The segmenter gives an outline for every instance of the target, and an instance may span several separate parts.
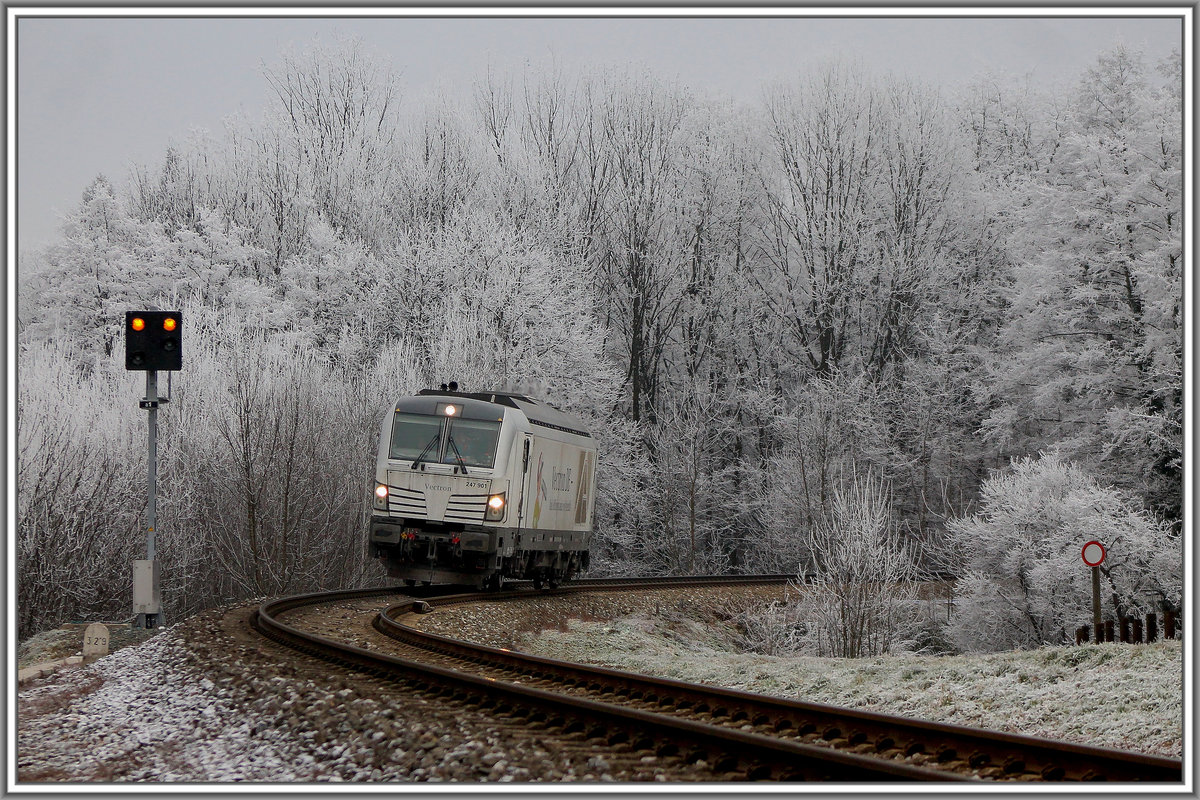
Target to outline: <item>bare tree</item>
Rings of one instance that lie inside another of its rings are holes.
[[[874,234],[880,107],[880,99],[860,73],[840,67],[827,68],[798,90],[783,86],[767,96],[771,156],[760,176],[765,204],[760,245],[762,296],[785,326],[794,354],[821,376],[842,366],[863,262]]]
[[[18,387],[17,463],[15,537],[17,584],[16,588],[18,636],[23,638],[67,619],[93,614],[118,619],[128,611],[132,558],[136,558],[145,500],[143,459],[136,459],[133,417],[111,402],[119,387],[127,389],[133,398],[132,382],[111,358],[101,360],[94,370],[80,371],[73,363],[69,347],[56,343],[32,346],[22,353],[23,378]],[[76,392],[89,400],[79,404]]]
[[[315,44],[303,53],[287,52],[278,66],[263,71],[276,96],[278,112],[292,140],[292,155],[306,180],[306,188],[318,210],[337,231],[351,231],[375,245],[382,212],[380,206],[392,188],[397,97],[395,78],[386,67],[368,55],[361,40],[342,40],[330,48]]]
[[[810,621],[809,638],[819,655],[853,658],[886,654],[903,649],[913,634],[917,615],[917,554],[896,528],[890,510],[890,488],[870,471],[865,475],[853,475],[846,485],[835,491],[829,520],[815,529],[812,541],[812,582],[803,601]]]
[[[673,245],[678,208],[680,165],[676,136],[683,117],[684,99],[678,92],[644,79],[610,88],[601,101],[600,113],[605,145],[614,180],[605,205],[605,241],[601,259],[601,293],[608,303],[609,322],[619,336],[629,392],[629,413],[632,419],[654,418],[664,353],[675,326],[683,293],[682,259]]]

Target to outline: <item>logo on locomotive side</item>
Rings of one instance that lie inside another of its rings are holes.
[[[545,485],[542,478],[543,458],[539,453],[535,489],[535,502],[533,516],[533,524],[536,528],[539,523],[541,514],[542,502],[546,495]]]
[[[592,454],[580,452],[579,469],[580,479],[576,496],[575,519],[576,524],[586,523],[588,518],[589,490],[592,478],[593,460]]]
[[[572,484],[571,477],[571,470],[567,469],[562,471],[552,467],[552,486],[554,491],[559,492],[569,492]]]

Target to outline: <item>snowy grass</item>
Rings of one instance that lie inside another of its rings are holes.
[[[1044,648],[985,655],[931,656],[902,655],[848,660],[830,658],[773,656],[735,652],[729,634],[711,623],[670,614],[661,616],[632,615],[611,622],[571,621],[567,631],[549,630],[523,636],[517,646],[528,652],[642,673],[809,701],[1088,744],[1176,757],[1182,754],[1182,646],[1178,640],[1145,645],[1110,644]]]

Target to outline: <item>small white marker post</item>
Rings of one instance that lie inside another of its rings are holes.
[[[1091,568],[1092,574],[1092,595],[1093,619],[1095,628],[1096,642],[1100,644],[1103,640],[1100,599],[1100,577],[1099,568],[1106,556],[1106,550],[1099,541],[1093,540],[1086,543],[1082,550],[1082,557],[1085,564]]]
[[[92,623],[85,630],[82,653],[85,661],[89,661],[107,655],[109,651],[109,631],[106,625],[99,623]]]

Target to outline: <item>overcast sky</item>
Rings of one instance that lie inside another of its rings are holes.
[[[1144,50],[1150,65],[1181,46],[1182,26],[1180,19],[1059,17],[984,19],[891,18],[653,19],[605,18],[567,19],[537,18],[234,19],[16,18],[18,244],[22,250],[42,246],[56,236],[60,215],[75,208],[86,185],[101,172],[122,185],[135,165],[157,164],[168,145],[183,143],[196,127],[219,133],[224,118],[239,111],[256,117],[267,103],[268,88],[261,74],[290,45],[301,49],[315,37],[328,44],[338,35],[361,38],[368,48],[389,58],[408,98],[421,99],[434,87],[451,94],[465,91],[491,67],[497,73],[518,72],[526,62],[538,69],[554,61],[569,72],[592,66],[637,63],[699,91],[713,90],[752,101],[764,83],[800,73],[811,63],[836,57],[858,60],[872,73],[894,73],[950,88],[988,69],[1024,75],[1046,83],[1076,78],[1102,52],[1118,42]]]

